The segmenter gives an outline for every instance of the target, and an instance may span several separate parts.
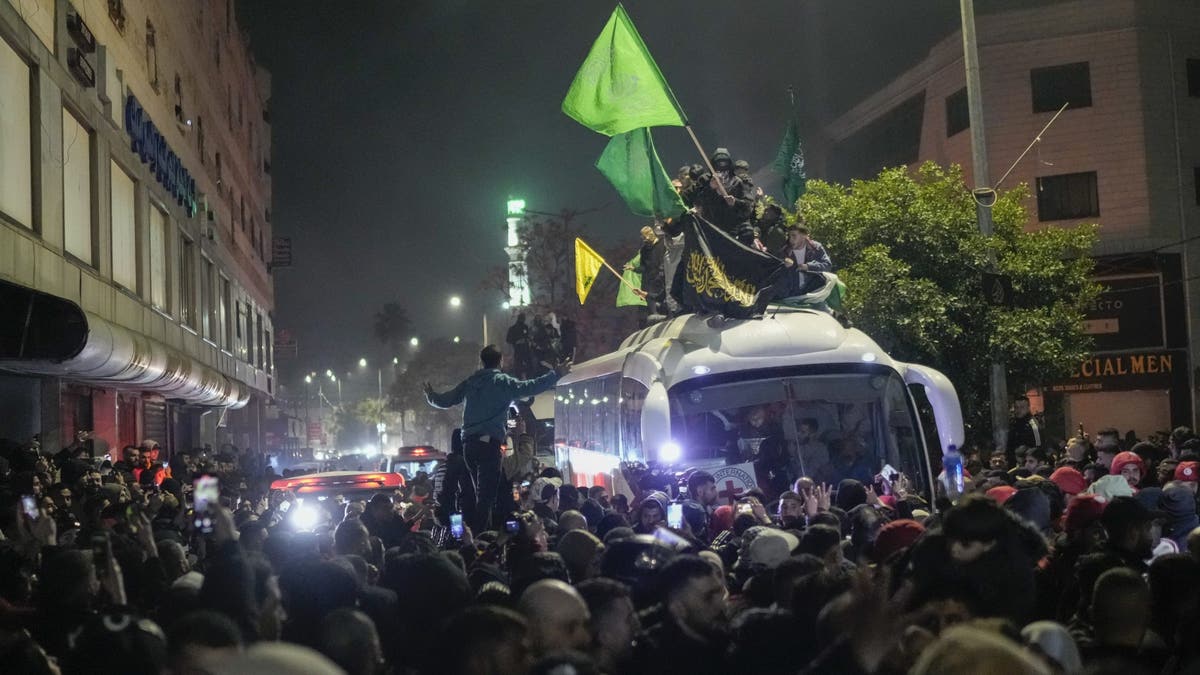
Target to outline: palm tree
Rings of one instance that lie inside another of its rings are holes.
[[[411,328],[411,321],[404,307],[399,302],[389,302],[384,304],[380,311],[376,312],[374,318],[374,332],[376,337],[389,348],[392,354],[398,353],[401,342],[407,339]]]

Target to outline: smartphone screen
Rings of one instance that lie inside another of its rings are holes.
[[[36,498],[31,495],[23,495],[21,499],[23,511],[28,518],[32,520],[36,520],[40,514]]]
[[[738,515],[747,514],[753,514],[753,509],[752,505],[744,503],[739,503],[737,506],[737,511],[736,511]]]
[[[212,510],[219,505],[220,494],[218,478],[211,476],[202,476],[194,480],[194,495],[195,527],[205,533],[212,532]]]
[[[682,529],[683,519],[682,504],[674,503],[668,506],[668,512],[667,516],[668,523],[668,527],[672,529]]]
[[[464,530],[462,513],[450,514],[450,532],[452,537],[457,540],[461,540],[464,535]]]
[[[285,500],[280,503],[279,508],[280,513],[287,513],[291,506],[291,502]]]
[[[519,530],[519,525],[518,521],[514,520],[508,520],[505,524],[505,528],[507,533],[512,534],[516,534]]]

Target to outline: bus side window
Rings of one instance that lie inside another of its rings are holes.
[[[646,456],[642,449],[641,432],[641,415],[648,389],[644,384],[629,378],[622,378],[620,386],[620,394],[618,399],[620,436],[620,457],[626,461],[645,461]]]

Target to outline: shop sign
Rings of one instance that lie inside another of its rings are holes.
[[[1167,388],[1171,386],[1173,375],[1179,370],[1186,368],[1185,355],[1180,351],[1152,351],[1116,354],[1096,354],[1079,364],[1069,378],[1049,385],[1049,392],[1077,392],[1113,390],[1128,390],[1144,388]]]
[[[171,150],[166,141],[135,96],[127,94],[124,111],[125,128],[131,139],[131,149],[150,169],[158,183],[164,187],[186,211],[189,217],[194,216],[197,210],[196,187],[195,181],[176,154]]]
[[[1165,345],[1160,276],[1154,274],[1145,274],[1136,276],[1096,279],[1104,288],[1095,301],[1085,312],[1084,331],[1092,336],[1096,352],[1162,347]]]

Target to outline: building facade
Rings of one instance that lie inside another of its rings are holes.
[[[271,238],[269,75],[256,65],[233,13],[233,1],[159,2],[151,0],[0,0],[0,437],[22,442],[37,434],[47,449],[67,446],[79,430],[88,430],[113,449],[151,437],[169,450],[222,445],[262,449],[265,432],[264,412],[274,392],[273,345],[273,284],[268,260]]]
[[[1195,423],[1200,346],[1191,339],[1200,319],[1200,5],[1142,0],[1080,0],[976,17],[990,178],[996,182],[1065,103],[1067,108],[1000,188],[1030,185],[1028,230],[1093,222],[1100,225],[1095,277],[1106,288],[1088,315],[1086,328],[1095,338],[1095,353],[1063,381],[1030,383],[1043,398],[1048,423],[1056,436],[1071,435],[1081,423],[1088,431],[1111,426],[1140,435]],[[969,186],[974,184],[961,33],[955,32],[936,45],[925,59],[828,124],[809,152],[816,175],[838,181],[875,175],[883,166],[912,165],[928,160],[963,166]]]

